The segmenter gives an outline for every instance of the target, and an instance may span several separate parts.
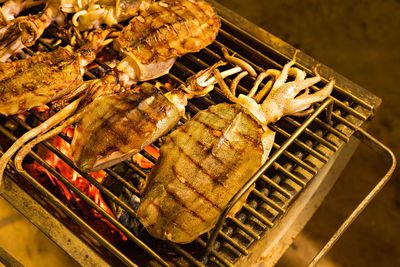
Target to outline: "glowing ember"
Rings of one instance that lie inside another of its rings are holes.
[[[82,192],[94,201],[99,206],[108,213],[115,218],[113,213],[103,199],[99,191],[96,187],[75,171],[67,164],[53,153],[41,145],[36,153],[45,161],[58,171],[63,176],[69,180],[73,184]],[[112,226],[109,221],[103,218],[102,215],[90,207],[77,195],[71,191],[59,180],[55,177],[46,169],[38,163],[36,162],[30,164],[25,164],[25,168],[35,177],[39,179],[40,173],[45,173],[50,180],[61,192],[67,203],[86,218],[93,216],[107,224],[113,229],[108,231],[112,233],[118,232],[124,241],[126,237]],[[71,154],[70,145],[63,139],[57,136],[47,140],[65,155],[71,158]],[[102,183],[106,175],[105,171],[98,171],[89,174],[100,183]],[[73,129],[67,128],[64,132],[67,136],[71,137],[73,134]]]
[[[50,108],[46,105],[43,105],[35,107],[33,109],[40,113],[46,112],[49,111]]]
[[[132,158],[135,163],[142,168],[146,169],[150,168],[154,166],[154,163],[153,163],[143,156],[141,154],[137,153]],[[158,159],[159,157],[159,150],[151,146],[148,146],[143,149],[155,158]]]

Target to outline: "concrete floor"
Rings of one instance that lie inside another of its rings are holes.
[[[383,102],[371,124],[369,131],[399,155],[400,119],[400,97],[398,80],[400,67],[400,54],[398,48],[400,37],[400,1],[392,0],[381,1],[363,0],[328,0],[324,1],[314,0],[264,0],[218,0],[223,4],[287,42],[298,48],[382,98]],[[391,181],[335,246],[322,266],[400,266],[400,197],[399,171],[397,170]],[[280,262],[278,266],[304,266],[334,231],[360,199],[366,194],[378,177],[382,176],[385,167],[382,163],[382,159],[365,147],[360,148],[324,203],[306,228]],[[75,266],[75,262],[56,246],[4,201],[0,198],[0,244],[26,266]]]

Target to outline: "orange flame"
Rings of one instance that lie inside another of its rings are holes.
[[[143,156],[141,154],[137,153],[132,158],[135,163],[140,167],[146,169],[150,168],[154,166],[154,163],[153,163]],[[159,152],[159,150],[151,146],[148,146],[143,149],[155,158],[158,159],[160,155]]]
[[[100,207],[115,218],[113,213],[103,199],[98,189],[57,156],[53,153],[42,146],[40,146],[37,153],[40,157],[54,168],[58,170],[58,172],[66,178],[82,192],[90,198]],[[85,214],[84,217],[91,217],[85,215],[93,215],[101,220],[112,228],[111,233],[117,232],[121,235],[123,240],[127,238],[121,233],[107,220],[95,210],[91,208],[76,194],[71,191],[59,180],[55,177],[46,169],[35,161],[34,163],[25,165],[27,170],[31,172],[37,179],[40,175],[40,172],[45,173],[52,183],[61,191],[63,196],[69,204],[75,207],[78,212]],[[57,136],[55,136],[48,141],[65,155],[71,158],[71,152],[70,145],[63,139]],[[103,182],[106,175],[105,171],[98,171],[90,173],[91,176],[96,179],[99,183]],[[67,128],[64,132],[70,137],[73,135],[73,128]]]
[[[46,105],[42,105],[38,106],[33,108],[33,109],[40,113],[46,112],[49,111],[50,108]]]

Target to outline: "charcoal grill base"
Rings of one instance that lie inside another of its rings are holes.
[[[4,181],[4,189],[0,193],[1,196],[6,200],[35,226],[60,247],[82,266],[112,266],[103,259],[103,258],[73,232],[57,219],[47,210],[35,200],[26,192],[12,179],[6,174]]]
[[[247,266],[255,264],[259,266],[271,266],[277,262],[291,244],[295,238],[301,231],[317,209],[336,181],[357,147],[359,141],[353,137],[350,142],[343,146],[319,172],[313,179],[301,195],[288,210],[286,215],[256,243],[248,257],[243,257],[237,262],[236,266]],[[4,190],[0,194],[4,198],[20,212],[33,224],[78,262],[83,266],[111,266],[108,262],[91,247],[78,237],[62,223],[43,207],[19,186],[7,175],[4,182]]]

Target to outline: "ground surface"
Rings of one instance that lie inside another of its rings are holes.
[[[349,0],[345,1],[333,0],[267,0],[218,0],[223,4],[328,66],[382,98],[383,103],[372,123],[369,131],[395,151],[399,156],[400,120],[400,90],[399,86],[400,54],[398,46],[400,41],[400,1]],[[400,266],[400,196],[399,171],[397,171],[391,181],[335,246],[324,265],[328,266]],[[279,264],[281,266],[301,266],[310,259],[315,252],[344,219],[359,200],[370,188],[375,179],[383,174],[384,167],[381,159],[365,147],[360,147],[357,154],[343,174],[321,208]],[[73,266],[74,262],[63,252],[0,198],[0,246],[6,249],[27,266]]]

